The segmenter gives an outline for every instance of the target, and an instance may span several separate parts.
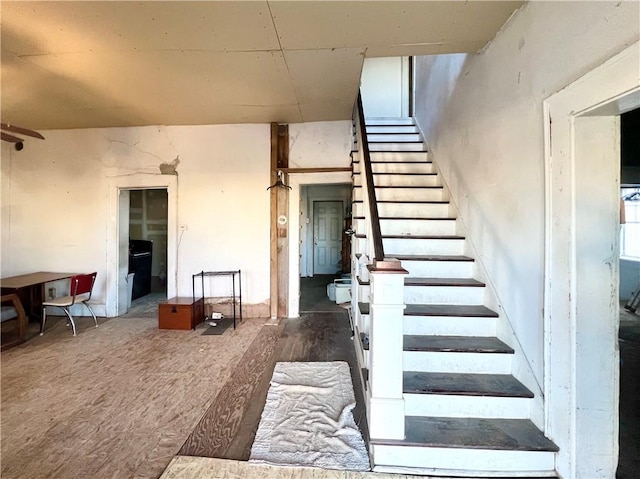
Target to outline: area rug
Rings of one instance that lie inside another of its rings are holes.
[[[265,406],[251,451],[250,461],[274,465],[317,467],[329,469],[369,471],[370,465],[365,443],[353,417],[352,411],[355,405],[355,399],[348,362],[278,362],[275,367]]]
[[[202,335],[220,335],[224,333],[232,324],[233,320],[231,319],[222,319],[224,320],[213,321],[207,320],[205,324],[207,324],[207,329],[203,331]],[[209,325],[213,322],[216,326]]]

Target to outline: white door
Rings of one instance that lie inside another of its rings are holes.
[[[313,208],[314,228],[314,274],[336,274],[340,269],[342,238],[343,205],[341,201],[316,201]]]

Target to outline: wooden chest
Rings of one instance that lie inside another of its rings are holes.
[[[158,321],[159,329],[166,329],[187,330],[194,329],[204,318],[204,302],[203,298],[194,300],[192,297],[175,297],[159,303],[158,316]]]

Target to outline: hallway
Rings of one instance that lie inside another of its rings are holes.
[[[619,345],[620,351],[620,428],[619,441],[620,447],[619,462],[616,479],[635,479],[640,477],[640,315],[629,313],[621,304],[620,311]]]

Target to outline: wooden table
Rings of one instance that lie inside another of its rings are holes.
[[[14,276],[0,279],[0,283],[2,294],[9,294],[14,293],[20,298],[25,310],[29,316],[39,321],[41,320],[41,307],[42,303],[45,298],[45,284],[51,282],[71,278],[75,273],[49,272],[37,272]]]

